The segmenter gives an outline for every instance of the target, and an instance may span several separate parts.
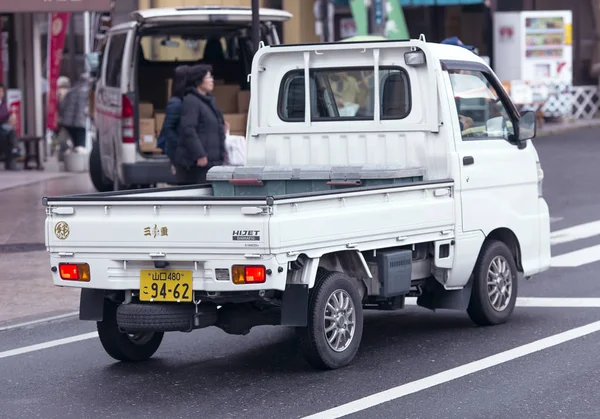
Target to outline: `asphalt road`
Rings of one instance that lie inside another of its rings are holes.
[[[96,325],[72,318],[0,332],[0,418],[301,418],[306,417],[393,418],[600,418],[600,405],[597,401],[600,331],[600,279],[596,273],[600,256],[594,249],[600,241],[600,205],[600,166],[596,162],[600,147],[595,129],[538,139],[536,144],[546,175],[543,191],[551,209],[553,231],[566,229],[563,238],[551,249],[554,257],[568,254],[573,266],[560,266],[519,285],[521,299],[509,324],[486,328],[473,326],[465,313],[445,311],[435,313],[413,306],[395,313],[373,312],[366,316],[362,346],[353,364],[339,371],[315,372],[303,361],[290,330],[273,327],[255,328],[247,337],[229,336],[215,327],[187,334],[167,334],[155,358],[143,364],[127,365],[116,363],[104,353],[97,338],[83,335],[84,340],[43,348],[32,346],[93,332]],[[588,223],[578,231],[567,229]],[[581,307],[586,302],[594,307]]]

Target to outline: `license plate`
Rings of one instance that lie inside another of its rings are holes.
[[[140,275],[140,301],[163,302],[192,302],[192,297],[193,293],[192,286],[192,271],[164,270],[141,270]]]

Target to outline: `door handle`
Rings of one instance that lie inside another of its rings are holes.
[[[463,158],[463,165],[470,165],[474,164],[474,158],[471,156],[466,156],[464,157]]]

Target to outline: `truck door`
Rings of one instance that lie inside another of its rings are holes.
[[[454,132],[460,176],[459,186],[462,211],[462,228],[464,232],[480,230],[486,235],[498,228],[508,228],[515,234],[520,244],[524,262],[526,257],[538,257],[539,228],[537,154],[530,144],[520,149],[512,136],[519,114],[496,77],[482,64],[467,62],[453,62],[445,65],[452,89],[456,106],[452,111],[455,127]]]

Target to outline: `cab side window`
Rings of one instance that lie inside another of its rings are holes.
[[[107,61],[105,79],[106,86],[121,88],[121,72],[126,41],[127,37],[127,33],[123,33],[121,34],[115,34],[111,36],[108,46],[108,52],[105,58]]]
[[[510,134],[514,134],[514,130],[509,113],[503,104],[493,85],[482,72],[470,70],[448,70],[459,117],[460,127],[463,140],[507,139]]]

